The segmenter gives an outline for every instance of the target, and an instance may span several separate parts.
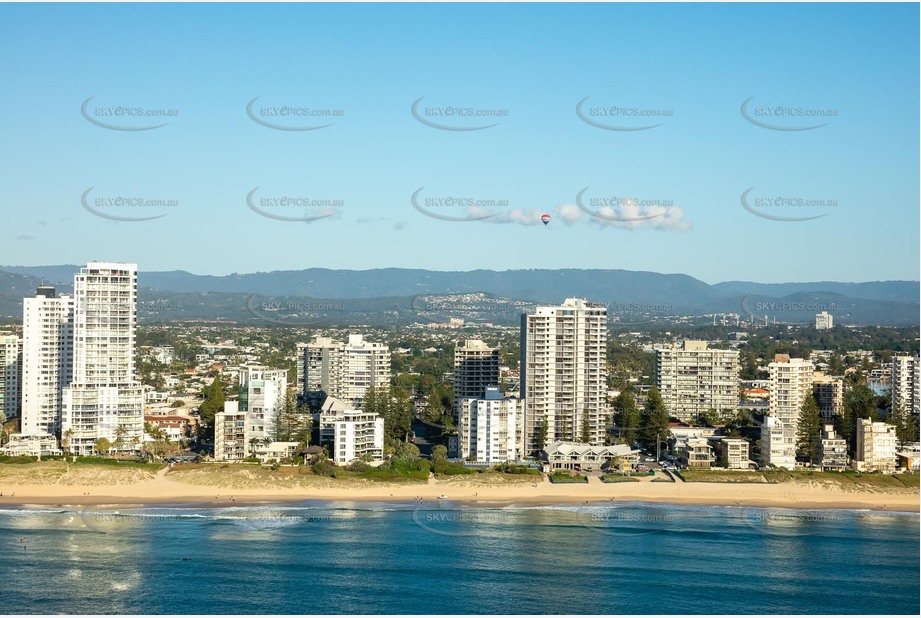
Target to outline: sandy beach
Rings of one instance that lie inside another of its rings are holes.
[[[487,503],[544,504],[635,501],[680,504],[795,508],[800,509],[865,509],[885,511],[919,512],[919,490],[867,489],[854,490],[808,482],[762,483],[654,482],[648,479],[636,482],[602,483],[597,477],[584,484],[553,484],[548,481],[497,474],[484,474],[452,477],[424,482],[385,483],[360,479],[333,479],[307,474],[270,475],[270,471],[241,468],[227,469],[205,466],[187,470],[100,469],[96,467],[52,465],[0,467],[0,506],[24,505],[189,504],[229,505],[247,503],[281,503],[311,499],[335,501],[411,501],[415,499],[432,500],[444,495],[449,501],[472,504]]]

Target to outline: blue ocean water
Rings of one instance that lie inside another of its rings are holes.
[[[449,503],[390,504],[310,501],[286,506],[114,508],[23,508],[0,510],[0,597],[3,613],[250,614],[321,613],[450,613],[711,614],[716,613],[919,614],[919,514],[656,505],[643,503],[529,507],[453,505]]]

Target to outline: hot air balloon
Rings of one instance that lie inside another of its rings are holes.
[[[549,214],[543,214],[540,218],[541,220],[545,226],[549,224],[551,217]]]

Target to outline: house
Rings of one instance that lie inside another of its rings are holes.
[[[679,451],[680,462],[683,467],[691,469],[709,469],[714,458],[713,453],[713,449],[707,441],[702,439],[691,439],[684,443]]]
[[[639,452],[624,444],[620,444],[608,446],[595,446],[583,444],[560,442],[555,442],[545,447],[541,452],[541,460],[547,469],[600,470],[603,464],[620,457],[637,457]]]

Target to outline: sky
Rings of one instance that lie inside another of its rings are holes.
[[[363,269],[393,267],[445,270],[560,268],[624,269],[687,274],[705,281],[919,280],[919,8],[917,4],[406,4],[0,5],[0,203],[0,265],[77,264],[97,260],[136,262],[141,271],[181,270],[212,275],[307,268]]]

